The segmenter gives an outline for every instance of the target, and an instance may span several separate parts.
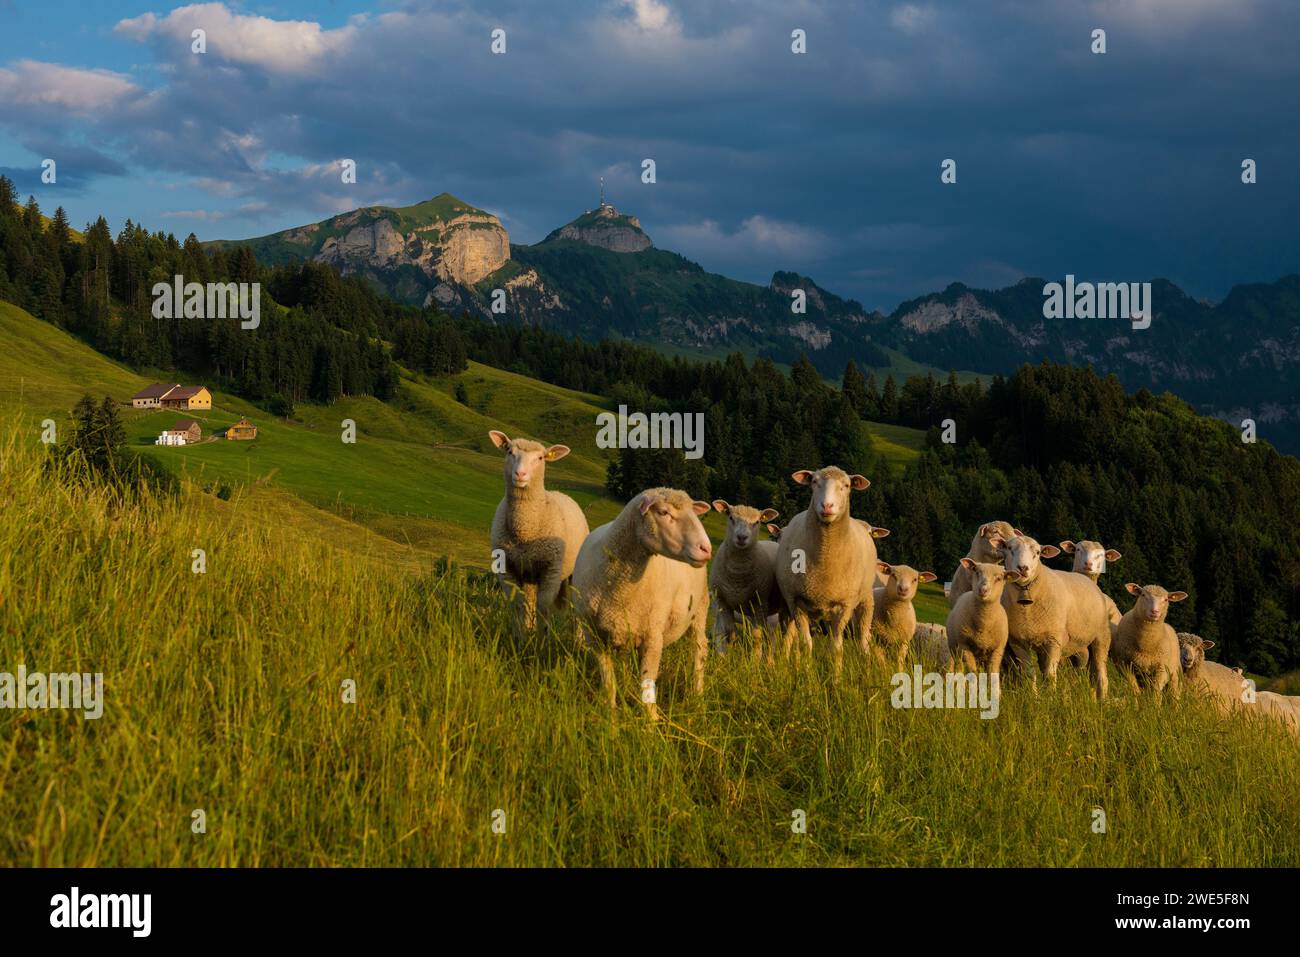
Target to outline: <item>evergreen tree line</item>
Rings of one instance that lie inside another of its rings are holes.
[[[0,175],[0,296],[131,366],[202,377],[205,383],[284,410],[301,401],[331,402],[342,396],[372,395],[387,401],[400,381],[394,358],[429,374],[447,374],[465,368],[464,348],[449,318],[382,299],[358,277],[341,277],[332,267],[310,263],[265,268],[258,263],[248,247],[204,249],[192,233],[181,243],[174,235],[148,231],[128,220],[115,238],[103,217],[86,226],[82,238],[75,237],[61,206],[47,223],[34,199],[18,207],[12,182]],[[187,282],[261,283],[260,322],[256,329],[243,329],[235,319],[154,318],[152,289],[157,282],[171,283],[177,274]],[[391,355],[383,341],[395,343]]]

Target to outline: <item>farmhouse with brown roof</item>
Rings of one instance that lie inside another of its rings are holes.
[[[154,383],[132,396],[131,401],[132,407],[139,409],[160,407],[162,397],[173,390],[179,388],[179,384]]]

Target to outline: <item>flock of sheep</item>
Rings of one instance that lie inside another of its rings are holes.
[[[823,625],[829,637],[834,676],[841,675],[844,637],[852,629],[864,654],[902,669],[909,653],[945,668],[1000,674],[1025,670],[1031,657],[1052,685],[1062,659],[1088,670],[1098,698],[1108,696],[1107,661],[1114,661],[1134,689],[1179,695],[1185,687],[1209,696],[1225,711],[1248,709],[1274,718],[1300,737],[1300,698],[1252,691],[1240,672],[1204,659],[1213,642],[1175,631],[1164,621],[1170,604],[1188,596],[1153,585],[1126,584],[1135,604],[1124,614],[1097,585],[1098,576],[1121,554],[1092,541],[1045,546],[1003,521],[981,525],[952,577],[946,627],[918,624],[912,602],[921,583],[937,580],[934,573],[878,561],[875,540],[890,533],[850,516],[850,495],[870,486],[867,478],[832,467],[794,472],[792,480],[811,489],[810,506],[779,529],[775,510],[697,501],[681,490],[654,487],[635,496],[614,520],[590,532],[584,513],[569,496],[545,489],[545,467],[571,451],[491,431],[490,438],[504,453],[505,494],[495,513],[490,539],[501,585],[516,595],[517,621],[527,630],[535,627],[539,608],[545,613],[571,598],[582,637],[597,659],[603,690],[611,707],[617,702],[612,653],[635,649],[640,656],[641,700],[651,718],[657,718],[656,687],[663,647],[689,634],[693,645],[693,690],[702,691],[708,649],[707,618],[711,600],[715,611],[714,640],[721,653],[746,625],[760,654],[812,652],[812,625]],[[726,533],[715,554],[701,520],[712,509],[726,515]],[[1061,571],[1041,563],[1064,552],[1073,555],[1073,571]]]

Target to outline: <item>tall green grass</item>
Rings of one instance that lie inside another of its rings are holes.
[[[764,666],[738,651],[709,659],[706,694],[690,699],[686,644],[669,648],[659,690],[666,721],[650,726],[638,715],[632,662],[622,662],[624,699],[614,719],[597,702],[588,666],[565,619],[532,640],[512,639],[505,606],[491,583],[448,566],[414,574],[248,520],[257,499],[239,492],[227,503],[190,487],[176,500],[128,499],[41,467],[42,452],[10,442],[0,449],[0,671],[103,671],[107,703],[98,722],[63,711],[0,711],[0,863],[26,865],[1292,865],[1300,863],[1300,753],[1294,741],[1246,721],[1221,718],[1195,702],[1163,707],[1131,697],[1117,680],[1111,703],[1096,705],[1080,675],[1067,674],[1052,694],[1009,689],[994,721],[967,711],[897,711],[889,705],[888,675],[867,672],[851,652],[840,686],[830,685],[824,660]],[[190,571],[194,548],[207,551],[207,573]],[[1092,832],[1094,806],[1107,814],[1107,833]],[[193,810],[206,811],[207,833],[191,832]],[[356,682],[356,704],[341,700],[345,678]],[[807,833],[792,832],[794,811],[806,812]],[[496,810],[504,812],[505,834],[493,833]]]

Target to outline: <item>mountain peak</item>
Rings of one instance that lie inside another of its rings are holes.
[[[619,212],[615,207],[603,201],[596,209],[586,211],[568,224],[550,233],[542,242],[565,240],[581,242],[619,253],[639,252],[650,248],[653,244],[636,217]]]

